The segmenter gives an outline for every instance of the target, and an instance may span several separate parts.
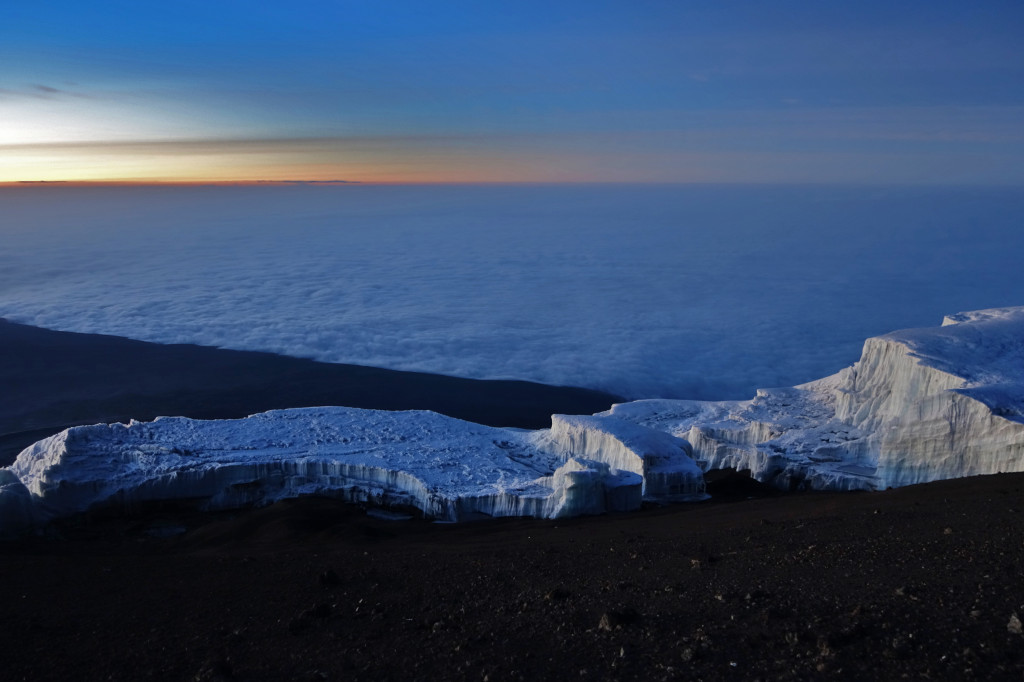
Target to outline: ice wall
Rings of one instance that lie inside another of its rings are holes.
[[[705,492],[702,471],[692,459],[692,450],[689,443],[668,433],[609,416],[552,415],[551,438],[558,450],[605,463],[614,470],[632,472],[643,480],[643,496],[648,499],[662,501],[704,498]]]
[[[860,361],[832,376],[793,388],[761,390],[753,400],[736,402],[640,401],[614,406],[608,414],[687,438],[696,458],[705,469],[730,467],[749,470],[755,478],[788,488],[879,489],[948,478],[1024,470],[1024,308],[1003,308],[948,316],[942,327],[906,330],[866,340]]]

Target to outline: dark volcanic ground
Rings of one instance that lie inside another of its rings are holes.
[[[963,479],[878,493],[777,496],[648,509],[636,513],[562,521],[498,520],[457,526],[369,518],[360,510],[324,500],[293,501],[250,512],[205,516],[179,509],[148,510],[130,518],[81,518],[65,524],[45,538],[0,549],[4,679],[265,680],[613,679],[617,680],[1020,679],[1024,676],[1024,579],[1024,474]],[[188,531],[171,538],[154,537],[184,527]]]

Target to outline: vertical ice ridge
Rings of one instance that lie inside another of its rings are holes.
[[[609,416],[585,416],[553,415],[551,434],[553,440],[560,449],[571,454],[603,462],[615,470],[632,472],[643,479],[643,497],[654,500],[683,499],[699,499],[705,495],[703,474],[692,458],[692,449],[688,442],[667,433]]]

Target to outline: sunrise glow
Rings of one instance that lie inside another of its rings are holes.
[[[279,180],[377,182],[658,182],[978,184],[1024,184],[1024,97],[1021,93],[1020,12],[986,7],[901,9],[869,3],[843,9],[793,2],[693,11],[670,2],[642,8],[615,2],[597,11],[576,2],[553,7],[531,2],[493,12],[455,2],[423,13],[415,3],[400,2],[373,9],[317,1],[300,9],[270,3],[248,14],[232,3],[168,6],[59,2],[6,15],[0,32],[0,182],[239,182]]]

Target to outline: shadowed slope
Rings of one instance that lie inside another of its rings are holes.
[[[0,445],[0,465],[9,464],[23,447],[72,425],[117,421],[150,420],[161,414],[197,418],[236,418],[272,409],[333,405],[387,410],[426,409],[486,425],[537,428],[549,426],[551,413],[590,413],[605,409],[618,398],[597,391],[516,381],[486,381],[314,361],[259,352],[237,351],[181,344],[162,345],[109,336],[52,331],[0,320]]]

